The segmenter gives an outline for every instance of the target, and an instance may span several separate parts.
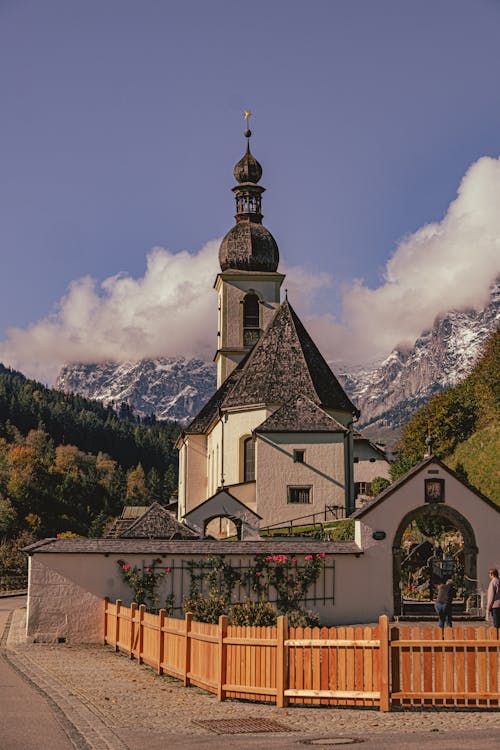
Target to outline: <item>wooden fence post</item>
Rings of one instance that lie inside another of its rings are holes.
[[[104,629],[103,642],[104,646],[107,642],[108,630],[109,621],[108,623],[108,613],[109,597],[105,597],[104,602]]]
[[[191,637],[192,613],[186,613],[185,618],[185,649],[184,672],[184,678],[183,682],[184,686],[188,686],[190,682],[189,674],[191,670]]]
[[[137,607],[136,602],[132,602],[130,609],[130,635],[129,652],[129,656],[132,660],[134,656],[133,650],[134,652],[135,630],[135,615]]]
[[[160,609],[159,614],[159,657],[157,673],[160,675],[164,672],[162,666],[164,658],[164,636],[163,629],[165,621],[166,611],[165,609]]]
[[[144,631],[144,616],[146,609],[146,605],[142,603],[139,607],[139,621],[138,625],[139,629],[138,648],[138,664],[143,664],[143,653]]]
[[[391,657],[389,623],[389,619],[387,615],[381,615],[379,618],[379,628],[380,650],[379,654],[380,660],[380,710],[386,712],[390,711],[390,689]]]
[[[118,646],[119,641],[120,623],[120,617],[121,601],[119,598],[116,602],[116,608],[115,631],[115,652],[119,652],[119,644]]]
[[[219,617],[218,646],[218,660],[219,664],[218,675],[218,687],[217,696],[219,701],[224,701],[226,697],[226,692],[223,687],[227,681],[226,677],[227,671],[227,645],[225,641],[227,637],[228,619],[227,615],[222,615]]]
[[[288,706],[288,697],[284,695],[288,685],[288,646],[285,645],[285,642],[288,638],[288,618],[285,616],[279,616],[277,620],[277,635],[276,658],[276,686],[277,690],[276,703],[277,707],[282,708]]]

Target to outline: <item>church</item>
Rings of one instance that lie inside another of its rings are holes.
[[[350,516],[376,476],[388,477],[388,463],[382,451],[354,429],[360,413],[348,397],[286,297],[282,300],[281,289],[285,276],[279,272],[279,251],[275,239],[262,222],[262,167],[250,151],[251,130],[245,130],[246,152],[234,168],[236,222],[221,242],[219,253],[220,270],[214,284],[218,297],[217,364],[217,390],[178,439],[179,461],[178,517],[204,535],[214,531],[214,519],[232,519],[239,536],[252,537],[264,528],[286,526],[303,518],[304,525],[318,518],[325,521]]]

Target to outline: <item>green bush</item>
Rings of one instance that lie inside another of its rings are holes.
[[[185,613],[191,612],[194,620],[202,622],[215,624],[219,622],[219,617],[227,613],[227,599],[223,596],[211,595],[207,597],[197,594],[186,600],[183,605],[183,609]]]
[[[271,603],[263,601],[253,601],[247,599],[245,602],[232,605],[229,611],[230,623],[236,626],[272,626],[276,625],[278,613],[277,609]]]

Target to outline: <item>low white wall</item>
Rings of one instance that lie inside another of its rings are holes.
[[[155,558],[139,554],[102,554],[46,553],[32,554],[30,561],[30,572],[28,601],[27,634],[30,639],[42,642],[56,642],[62,639],[72,643],[102,643],[103,631],[103,599],[107,596],[112,602],[120,598],[126,607],[132,602],[131,590],[124,581],[117,560],[122,559],[132,566],[151,565]],[[375,622],[380,614],[389,611],[383,600],[374,589],[363,556],[327,554],[325,560],[327,567],[334,561],[334,572],[326,571],[325,597],[334,596],[334,601],[323,601],[323,585],[320,580],[317,585],[317,600],[315,604],[307,603],[306,607],[317,611],[323,625]],[[187,571],[185,565],[188,560],[202,560],[207,556],[165,557],[160,565],[173,568],[175,576],[173,583],[174,590],[180,592],[181,576],[184,576],[184,597],[188,594]],[[240,559],[244,565],[245,556],[229,556],[224,557],[237,567]],[[164,583],[160,591],[164,600],[167,589]],[[245,559],[253,563],[254,554]],[[184,571],[179,567],[184,560]],[[178,610],[175,616],[182,616]]]

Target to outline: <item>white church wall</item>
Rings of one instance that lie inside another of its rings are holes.
[[[314,513],[324,512],[325,505],[344,505],[344,458],[343,435],[338,433],[276,433],[272,434],[259,434],[257,440],[257,513],[263,518],[261,526],[283,522]],[[311,503],[288,503],[288,486],[311,487]],[[294,450],[305,450],[304,463],[294,462]]]
[[[185,510],[188,511],[205,500],[207,496],[207,440],[205,435],[188,435],[186,439],[186,445],[184,453],[184,488]]]
[[[227,419],[224,423],[224,479],[225,485],[237,484],[243,481],[243,466],[242,439],[251,435],[253,430],[257,427],[272,413],[272,409],[261,408],[256,409],[249,409],[227,413]]]

